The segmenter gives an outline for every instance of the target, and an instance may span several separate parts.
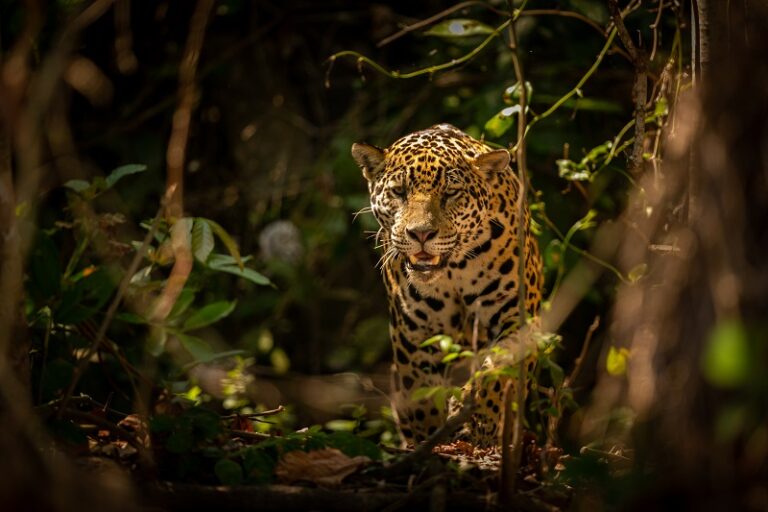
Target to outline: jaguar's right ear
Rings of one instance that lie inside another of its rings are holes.
[[[363,143],[353,143],[351,150],[351,154],[361,169],[364,176],[368,181],[373,181],[377,175],[382,171],[385,154],[383,150],[375,146]]]

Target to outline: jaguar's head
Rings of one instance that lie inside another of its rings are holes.
[[[451,261],[460,262],[481,238],[488,236],[487,229],[488,209],[495,182],[493,174],[509,170],[509,153],[505,150],[479,152],[479,145],[454,128],[449,129],[430,129],[403,137],[385,149],[361,143],[352,145],[352,154],[368,181],[372,211],[383,230],[387,249],[404,257],[406,269],[412,279],[427,283],[438,279]]]

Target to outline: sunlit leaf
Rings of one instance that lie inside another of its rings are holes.
[[[111,188],[121,179],[125,176],[145,171],[148,166],[141,164],[128,164],[117,168],[110,173],[105,179],[105,184],[106,188]]]
[[[440,339],[439,344],[440,349],[442,352],[446,352],[450,351],[453,346],[454,346],[453,339],[449,336],[445,336]]]
[[[569,181],[588,181],[591,177],[591,172],[587,169],[585,165],[578,163],[568,159],[559,159],[555,161],[558,168],[558,175],[563,178]]]
[[[192,250],[195,257],[198,261],[204,264],[210,255],[214,247],[214,239],[212,230],[210,225],[206,219],[199,218],[195,218],[192,230]]]
[[[265,328],[260,331],[258,337],[256,346],[260,353],[267,353],[273,348],[274,344],[274,338],[272,332],[268,329]]]
[[[519,81],[513,85],[506,88],[502,96],[505,103],[510,105],[519,103],[520,98],[520,94],[521,90]],[[530,103],[532,95],[533,89],[532,85],[529,81],[525,81],[526,98],[528,103]]]
[[[447,363],[452,361],[458,358],[460,354],[456,352],[452,352],[443,357],[441,361],[443,363]]]
[[[358,426],[359,422],[355,420],[343,419],[335,419],[329,421],[325,423],[325,428],[332,431],[336,431],[351,432]]]
[[[646,273],[648,268],[646,263],[641,263],[636,266],[630,270],[627,277],[631,283],[634,283],[641,279]]]
[[[606,361],[606,369],[609,374],[615,376],[620,376],[626,374],[627,363],[630,353],[628,349],[624,348],[618,348],[610,346]]]
[[[201,328],[216,322],[229,315],[234,309],[236,305],[236,301],[219,301],[207,305],[194,312],[184,323],[183,330],[188,331]]]
[[[476,20],[468,19],[458,19],[453,19],[445,20],[433,26],[423,34],[425,35],[450,38],[474,36],[479,35],[487,35],[494,32],[493,28]]]
[[[420,348],[424,348],[433,345],[437,343],[441,348],[444,343],[452,343],[452,337],[442,334],[438,334],[429,338],[420,344]]]
[[[662,95],[659,100],[655,103],[654,108],[652,116],[655,119],[668,115],[669,111],[668,100]]]
[[[484,128],[485,131],[490,137],[497,138],[507,132],[516,123],[517,114],[520,110],[520,105],[514,105],[503,109],[485,123]]]
[[[742,323],[737,320],[727,320],[717,324],[711,333],[704,351],[701,364],[703,373],[706,379],[715,386],[723,388],[735,388],[744,384],[749,377],[751,365],[751,356],[747,334]]]
[[[270,354],[270,362],[273,368],[277,374],[282,374],[287,372],[290,368],[290,360],[284,350],[278,347],[275,347]]]

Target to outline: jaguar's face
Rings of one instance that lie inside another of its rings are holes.
[[[491,184],[487,178],[488,164],[508,166],[509,155],[505,150],[478,155],[474,149],[469,154],[448,135],[445,139],[433,136],[428,140],[422,140],[418,132],[397,141],[385,150],[358,144],[353,147],[353,154],[368,178],[372,211],[383,229],[388,243],[386,258],[399,254],[403,256],[407,272],[412,279],[423,282],[432,282],[441,276],[449,262],[464,260],[470,248],[475,246],[488,212]]]

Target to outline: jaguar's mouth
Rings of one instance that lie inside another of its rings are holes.
[[[409,270],[419,272],[429,272],[439,270],[445,267],[447,262],[447,255],[433,255],[424,251],[419,252],[419,253],[408,255],[406,261],[406,266]]]

